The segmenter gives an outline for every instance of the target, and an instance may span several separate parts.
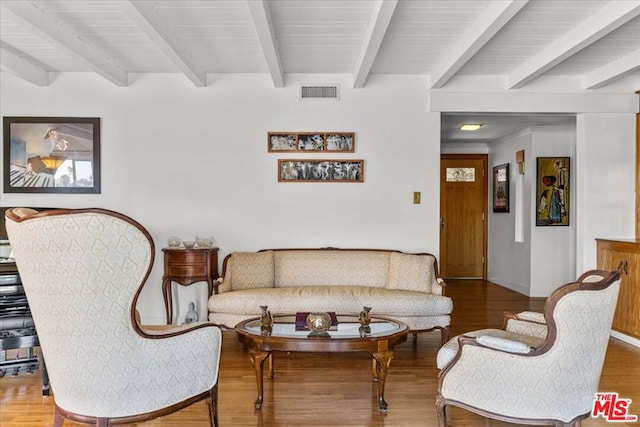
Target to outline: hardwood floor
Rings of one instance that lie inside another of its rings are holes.
[[[276,358],[276,378],[265,381],[265,399],[262,411],[254,411],[253,404],[256,394],[255,378],[248,357],[233,332],[225,332],[219,382],[219,419],[221,427],[366,426],[379,427],[436,426],[435,401],[437,374],[435,359],[439,344],[439,333],[419,334],[416,350],[410,340],[397,347],[387,380],[385,396],[390,407],[386,415],[378,414],[374,383],[371,379],[370,356],[364,353],[340,354],[278,354]],[[503,311],[541,310],[545,301],[541,299],[531,299],[493,284],[479,281],[460,281],[448,280],[448,293],[454,300],[452,336],[475,329],[501,326]],[[41,396],[41,373],[0,378],[0,427],[24,426],[36,427],[53,425],[53,398]],[[640,415],[640,349],[613,338],[610,342],[600,385],[600,391],[616,391],[622,398],[632,399],[631,414]],[[136,426],[198,427],[206,424],[206,409],[202,402],[176,413]],[[486,419],[451,406],[448,410],[449,426],[507,426],[511,424]],[[611,425],[601,418],[583,420],[583,427]],[[67,427],[81,425],[65,421]],[[617,426],[632,425],[617,422]]]

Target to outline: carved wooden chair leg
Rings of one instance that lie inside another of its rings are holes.
[[[444,399],[439,393],[436,399],[436,410],[438,421],[438,427],[446,427],[446,407]]]
[[[450,330],[448,326],[447,327],[441,328],[441,341],[440,345],[441,347],[445,345],[449,339]]]
[[[217,407],[218,397],[218,388],[217,383],[211,391],[211,396],[206,400],[209,411],[209,425],[213,427],[218,427],[218,411]]]
[[[57,406],[55,411],[54,418],[53,427],[62,427],[63,423],[64,423],[64,419],[63,417],[58,410]]]

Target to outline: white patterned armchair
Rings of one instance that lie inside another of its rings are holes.
[[[142,421],[165,415],[201,400],[207,401],[209,425],[217,425],[217,386],[221,340],[221,330],[212,324],[198,323],[161,332],[145,332],[136,321],[136,302],[152,268],[155,251],[151,236],[141,225],[126,216],[102,209],[58,210],[39,213],[27,208],[14,208],[6,212],[6,227],[37,329],[42,352],[46,360],[55,401],[54,426],[61,426],[65,419],[101,426]]]
[[[619,291],[619,272],[593,270],[584,274],[575,282],[560,287],[547,299],[543,313],[524,312],[517,315],[506,313],[504,329],[485,329],[452,338],[438,353],[437,364],[440,370],[436,406],[440,427],[446,426],[446,405],[454,405],[487,417],[516,423],[578,426],[590,413],[598,387]]]

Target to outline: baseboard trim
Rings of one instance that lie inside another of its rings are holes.
[[[611,336],[625,342],[634,346],[640,348],[640,339],[635,338],[625,334],[612,330],[610,332],[610,336]]]

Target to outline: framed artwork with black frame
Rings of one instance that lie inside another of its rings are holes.
[[[100,119],[83,117],[3,117],[3,177],[5,193],[100,193]]]
[[[493,167],[493,212],[509,212],[509,204],[510,200],[509,189],[509,164],[505,164]]]
[[[536,226],[566,226],[570,225],[570,157],[537,157],[536,201]]]

